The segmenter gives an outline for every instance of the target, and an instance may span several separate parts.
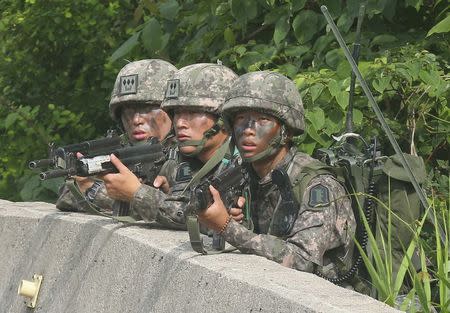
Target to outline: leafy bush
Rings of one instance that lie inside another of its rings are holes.
[[[55,142],[68,142],[81,134],[87,138],[93,137],[94,131],[92,124],[84,124],[80,123],[84,113],[76,114],[63,108],[50,104],[44,109],[38,106],[33,107],[29,106],[15,105],[2,101],[0,108],[0,116],[5,116],[4,124],[0,124],[0,140],[6,144],[0,153],[0,158],[3,169],[0,175],[0,197],[18,201],[23,200],[37,200],[48,201],[54,199],[61,180],[51,180],[41,183],[38,174],[27,169],[29,160],[45,158],[48,152],[48,143]],[[22,186],[21,191],[17,192],[17,185]],[[45,126],[40,121],[48,121]]]
[[[46,1],[27,0],[23,1],[6,0],[0,3],[0,115],[0,198],[15,200],[40,200],[55,201],[57,181],[41,183],[36,173],[31,173],[26,167],[30,160],[44,158],[47,153],[47,143],[52,142],[59,144],[68,144],[101,136],[111,125],[108,109],[109,96],[117,72],[124,63],[110,64],[109,56],[126,35],[125,28],[132,16],[132,1],[66,1],[62,0]]]
[[[342,132],[344,128],[344,119],[349,97],[350,69],[332,34],[327,30],[326,21],[318,8],[323,4],[328,6],[347,42],[352,43],[355,37],[353,29],[359,9],[360,1],[319,1],[231,0],[226,2],[218,1],[182,1],[171,0],[155,3],[143,0],[136,8],[134,19],[139,25],[129,30],[131,37],[114,52],[112,60],[127,56],[139,57],[148,54],[170,59],[180,66],[197,62],[209,62],[218,60],[241,73],[248,71],[270,69],[278,71],[294,79],[302,92],[306,109],[306,116],[309,123],[306,136],[299,138],[300,148],[311,153],[314,148],[329,145],[332,140],[331,135]],[[362,48],[360,66],[404,151],[415,149],[435,166],[435,159],[446,159],[449,153],[449,115],[448,100],[450,95],[448,68],[450,46],[448,32],[450,28],[450,22],[443,18],[449,7],[442,1],[431,1],[424,4],[422,0],[389,1],[369,0],[366,4],[366,13],[361,40]],[[357,87],[354,114],[356,130],[367,136],[378,135],[384,138],[374,114],[368,108],[367,102],[361,89]],[[384,141],[387,150],[392,149]]]
[[[53,117],[48,105],[53,103],[59,112],[69,111],[80,117],[78,128],[70,128],[71,132],[59,135],[62,141],[57,143],[66,144],[102,135],[112,124],[108,116],[107,103],[116,73],[124,63],[123,59],[164,58],[180,66],[192,63],[221,61],[238,72],[269,69],[279,71],[295,80],[304,98],[308,127],[305,135],[297,139],[300,147],[307,152],[332,143],[332,135],[344,131],[344,118],[347,106],[350,69],[318,8],[323,4],[327,5],[347,42],[352,43],[355,37],[354,26],[359,8],[359,1],[264,0],[194,1],[120,1],[101,2],[97,0],[70,2],[59,0],[50,2],[9,0],[1,2],[0,41],[2,57],[0,61],[0,88],[4,101],[16,107],[39,107],[40,121],[47,139],[59,139],[51,124]],[[448,177],[448,170],[438,169],[440,160],[446,160],[449,153],[449,110],[447,100],[449,96],[448,64],[450,45],[448,40],[449,22],[445,15],[449,7],[442,1],[424,2],[420,0],[370,1],[367,5],[361,40],[362,48],[360,66],[404,151],[409,151],[414,134],[414,148],[426,159],[436,175]],[[10,159],[9,148],[0,153],[4,174],[0,186],[0,194],[5,198],[20,199],[19,192],[24,186],[19,179],[27,171],[22,168],[30,158],[41,158],[44,150],[36,132],[32,131],[28,147],[31,152],[19,158],[21,162],[4,164]],[[357,86],[354,113],[355,130],[366,136],[378,134],[383,141],[384,136],[360,89]],[[2,127],[2,146],[14,145],[7,133],[10,127]],[[8,107],[2,106],[0,121],[12,120]],[[61,116],[60,125],[70,121]],[[387,151],[391,148],[382,141]]]
[[[356,40],[355,28],[360,2],[355,0],[206,0],[74,1],[2,0],[0,7],[0,198],[12,200],[37,200],[54,201],[59,181],[40,182],[36,173],[27,169],[28,161],[45,157],[48,143],[67,144],[100,137],[111,125],[107,105],[116,73],[127,61],[148,58],[163,58],[181,67],[192,63],[220,61],[240,74],[250,71],[270,69],[281,72],[295,81],[303,96],[307,126],[306,133],[296,139],[300,149],[309,153],[320,147],[329,146],[333,140],[332,136],[344,132],[349,95],[350,69],[319,8],[326,4],[349,46]],[[438,218],[448,231],[449,171],[450,111],[448,103],[450,96],[449,60],[450,56],[450,19],[448,2],[441,0],[366,0],[366,17],[362,26],[360,68],[404,152],[415,151],[425,159],[429,172],[429,179],[425,187],[429,196],[433,199]],[[432,256],[432,266],[419,275],[432,275],[432,281],[411,279],[418,283],[413,290],[440,304],[443,313],[449,298],[442,298],[442,288],[448,288],[448,278],[444,279],[445,248],[440,248],[434,239],[432,230],[425,225],[420,238],[416,243],[427,256]],[[386,155],[392,151],[361,89],[357,85],[353,113],[355,130],[366,138],[377,134]],[[432,287],[431,295],[427,283]]]

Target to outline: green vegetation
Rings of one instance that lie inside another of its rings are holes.
[[[297,141],[300,149],[308,153],[332,143],[332,135],[343,133],[349,95],[350,67],[320,12],[320,5],[326,4],[349,46],[354,42],[356,22],[360,1],[352,0],[205,0],[75,1],[3,0],[0,7],[0,198],[15,201],[39,200],[54,201],[59,181],[40,182],[35,172],[27,169],[28,161],[46,156],[48,143],[67,144],[102,136],[108,128],[114,127],[108,112],[108,100],[117,71],[128,61],[146,58],[164,58],[180,67],[191,63],[220,61],[240,74],[250,71],[269,69],[279,71],[294,80],[302,94],[306,110],[307,130]],[[445,226],[448,234],[450,110],[448,102],[450,98],[450,6],[446,0],[367,0],[365,21],[362,26],[360,68],[404,152],[416,151],[426,162],[429,178],[425,187],[434,204],[440,223]],[[425,224],[416,244],[433,265],[428,271],[426,261],[418,279],[414,276],[410,280],[417,283],[415,293],[439,304],[443,312],[448,312],[448,298],[442,290],[448,287],[448,247],[440,246],[433,236],[434,230]],[[355,131],[367,138],[377,135],[387,155],[393,152],[360,87],[356,86],[354,114]],[[384,300],[390,303],[396,286],[393,278]],[[422,277],[432,277],[428,284]]]
[[[116,74],[125,62],[110,63],[108,59],[112,52],[127,37],[126,28],[132,18],[134,5],[125,1],[103,1],[91,0],[79,2],[59,0],[49,1],[30,0],[24,1],[6,0],[0,2],[0,193],[0,198],[14,200],[38,200],[55,201],[58,182],[41,183],[35,173],[27,169],[28,160],[45,157],[48,143],[67,144],[89,139],[104,134],[107,128],[111,126],[107,105]]]
[[[389,206],[379,201],[379,206],[388,213],[387,237],[381,237],[378,242],[375,235],[366,219],[364,217],[364,226],[368,234],[369,243],[371,247],[379,247],[371,250],[371,257],[357,244],[369,276],[376,291],[377,298],[386,303],[408,312],[432,312],[437,309],[442,313],[450,313],[450,263],[449,256],[450,218],[448,205],[444,202],[436,203],[432,197],[431,206],[427,209],[421,220],[414,225],[408,225],[414,233],[414,237],[409,246],[404,247],[405,254],[398,271],[394,272],[392,241],[396,239],[392,231],[392,221],[394,217]],[[431,208],[439,213],[435,217],[435,226],[424,235],[424,224]],[[445,242],[441,242],[437,225],[442,225],[446,236]],[[420,271],[413,264],[415,258],[412,254],[417,254],[420,261]],[[378,234],[382,233],[381,229],[377,229]],[[431,234],[431,238],[426,239]]]

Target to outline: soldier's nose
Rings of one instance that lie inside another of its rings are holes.
[[[133,117],[133,123],[134,125],[138,125],[142,124],[143,120],[140,115],[139,113],[135,113]]]

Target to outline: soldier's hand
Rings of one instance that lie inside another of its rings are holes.
[[[76,182],[81,192],[83,193],[94,184],[95,180],[89,177],[73,176],[73,178]],[[83,153],[82,155],[79,151],[78,153],[77,151],[76,156],[79,159],[83,157]]]
[[[111,163],[118,169],[119,173],[113,173],[101,175],[97,176],[104,181],[107,192],[110,197],[117,200],[130,201],[133,197],[136,192],[141,185],[141,183],[136,175],[133,174],[116,156],[112,154],[111,157]]]
[[[213,197],[213,204],[205,210],[199,212],[198,217],[199,221],[206,226],[211,229],[216,231],[220,231],[223,226],[227,221],[229,214],[227,211],[218,191],[211,185],[209,187],[211,193]]]
[[[230,214],[234,220],[240,223],[242,223],[242,222],[244,218],[243,210],[242,209],[245,203],[245,198],[241,196],[238,199],[236,208],[231,208],[229,211]]]
[[[86,193],[84,192],[93,185],[95,181],[91,178],[89,177],[73,176],[73,177],[77,184],[79,188],[82,193]]]
[[[169,183],[166,177],[164,176],[158,175],[155,179],[153,183],[153,186],[162,190],[163,192],[167,194],[168,193],[170,188]]]

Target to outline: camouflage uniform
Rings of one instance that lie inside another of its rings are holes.
[[[254,228],[253,232],[232,219],[223,232],[224,239],[244,253],[253,253],[290,267],[303,271],[320,273],[332,279],[352,266],[353,238],[356,226],[350,200],[343,186],[325,169],[317,172],[313,170],[305,171],[309,166],[322,167],[320,162],[292,147],[284,158],[277,166],[286,170],[295,196],[298,202],[298,213],[292,221],[288,232],[280,233],[273,223],[280,194],[278,188],[271,180],[271,173],[260,179],[253,170],[250,163],[245,163],[249,173],[250,212]],[[304,121],[302,101],[294,83],[283,76],[272,72],[255,72],[242,75],[233,85],[222,110],[229,124],[235,111],[252,110],[269,114],[279,119],[283,125],[295,135],[301,134],[304,129]],[[282,137],[272,145],[271,150],[276,150],[286,144]]]
[[[151,186],[145,185],[141,185],[130,203],[133,214],[139,216],[144,220],[149,222],[155,220],[162,225],[170,228],[186,230],[186,221],[185,216],[187,204],[190,198],[191,186],[184,192],[185,188],[194,175],[205,165],[197,159],[179,155],[179,162],[177,166],[168,168],[159,174],[168,177],[173,183],[168,194],[165,193]],[[210,179],[228,167],[227,161],[223,160],[204,176],[203,179]]]
[[[187,66],[179,70],[168,83],[166,97],[160,107],[173,117],[173,110],[180,109],[197,112],[208,112],[219,117],[219,107],[224,101],[230,85],[238,77],[234,72],[222,65],[204,63]],[[184,193],[183,191],[191,179],[204,165],[193,155],[179,155],[179,161],[176,167],[164,165],[160,174],[167,177],[169,181],[174,181],[168,195],[151,186],[142,185],[135,194],[131,204],[132,211],[147,221],[155,220],[167,227],[186,229],[185,220],[186,207],[190,197],[190,186]],[[190,142],[189,145],[196,145],[201,148],[196,152],[199,153],[205,141],[216,133],[222,126],[219,122],[204,133],[204,138],[198,142]],[[205,175],[201,179],[210,178],[220,172],[228,166],[228,159],[218,160],[215,166]],[[229,145],[228,139],[224,144]]]
[[[177,69],[171,64],[165,61],[157,59],[147,59],[129,63],[121,69],[116,79],[109,104],[109,108],[112,119],[121,124],[121,109],[128,104],[133,103],[154,104],[159,107],[164,97],[164,93],[167,81],[173,76]],[[117,201],[109,197],[103,182],[99,181],[86,191],[88,200],[103,211],[110,212],[115,208],[122,207],[125,211],[128,203],[121,201]],[[55,206],[62,211],[84,211],[68,188],[67,183],[61,186],[58,199]],[[164,140],[162,143],[168,146],[172,144],[170,140]],[[127,144],[128,140],[124,134],[123,141]],[[166,166],[172,163],[174,162],[170,160]]]

